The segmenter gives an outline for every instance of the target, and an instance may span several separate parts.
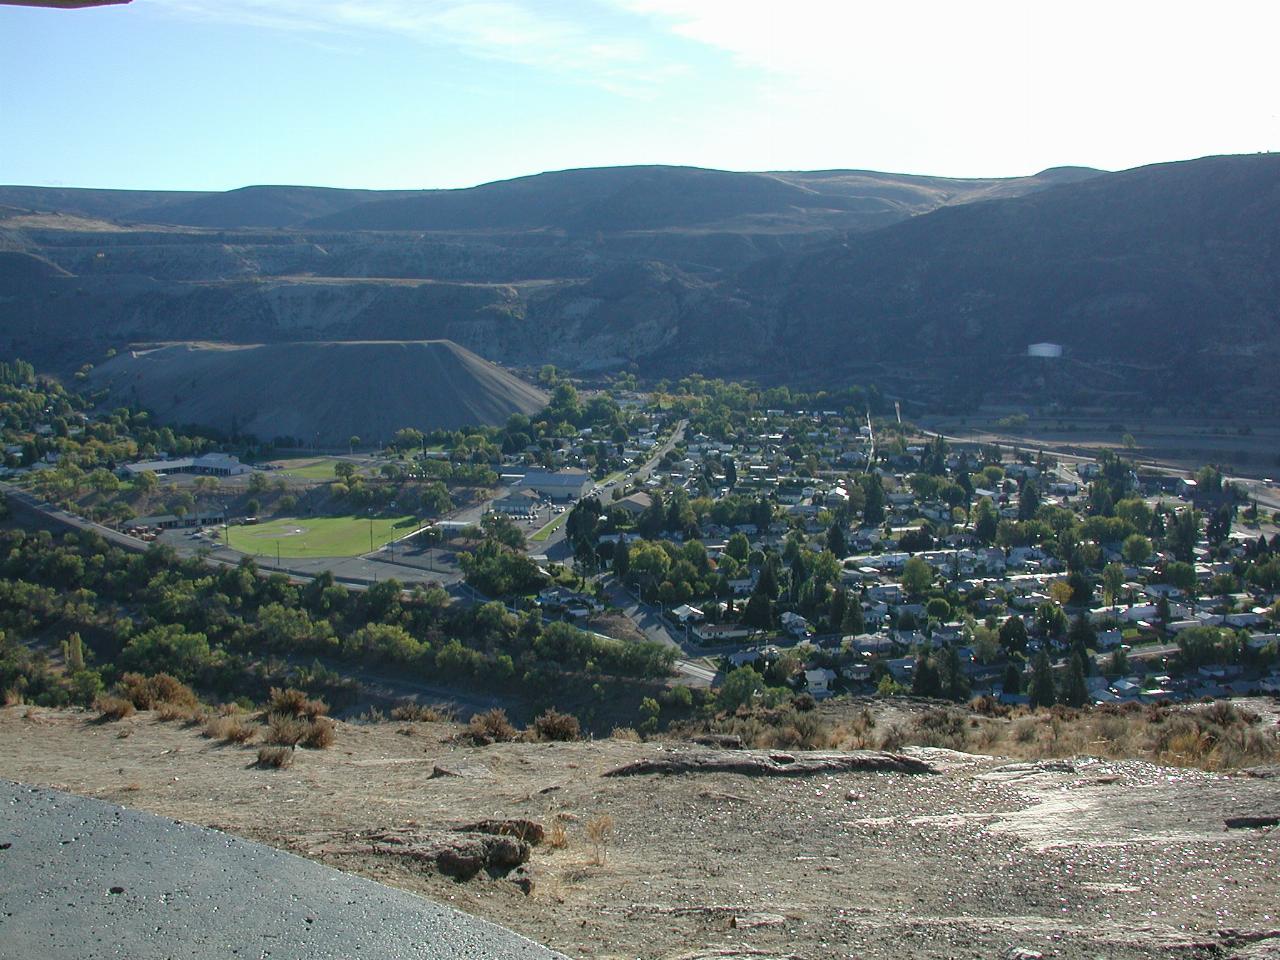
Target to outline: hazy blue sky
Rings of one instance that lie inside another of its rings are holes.
[[[128,5],[70,12],[0,6],[0,183],[210,190],[265,183],[412,188],[466,185],[550,169],[634,163],[671,163],[735,169],[857,168],[967,176],[1027,174],[1052,165],[1081,164],[1117,169],[1149,162],[1280,148],[1275,46],[1280,6],[1272,2],[1101,1],[925,2],[818,0],[136,0]]]

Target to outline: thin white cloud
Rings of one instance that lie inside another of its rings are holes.
[[[427,44],[460,50],[468,55],[558,72],[617,92],[642,95],[681,72],[679,66],[663,63],[648,43],[618,25],[617,8],[591,0],[551,5],[533,0],[169,0],[164,9],[169,13],[207,22],[225,23],[310,34],[350,35],[392,34]],[[637,17],[631,23],[644,25]]]
[[[751,79],[757,129],[766,128],[779,163],[790,163],[786,143],[825,144],[859,163],[894,164],[899,168],[992,171],[992,157],[1004,158],[996,169],[1027,172],[1050,163],[1091,162],[1113,167],[1207,153],[1274,149],[1280,132],[1273,105],[1273,39],[1280,27],[1280,6],[1248,0],[1220,0],[1210,8],[1200,0],[1080,0],[1066,7],[1015,0],[911,0],[895,3],[838,0],[610,0],[620,9],[646,18],[670,34],[728,57]]]

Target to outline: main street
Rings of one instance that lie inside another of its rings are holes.
[[[600,498],[606,510],[614,486],[624,487],[631,483],[643,483],[667,454],[683,440],[688,421],[681,419],[665,442],[659,446],[647,461],[639,467],[629,471],[615,481],[597,482],[583,498],[595,496]],[[528,540],[526,550],[531,555],[545,555],[549,560],[568,563],[571,558],[571,553],[565,539],[565,523],[561,523],[544,541]]]

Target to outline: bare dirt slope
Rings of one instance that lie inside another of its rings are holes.
[[[1015,948],[1055,957],[1272,956],[1280,942],[1280,830],[1223,828],[1227,816],[1280,814],[1280,781],[1090,759],[1029,763],[937,751],[914,751],[935,765],[937,774],[852,773],[770,778],[727,775],[603,777],[602,773],[638,759],[703,748],[618,741],[458,746],[448,740],[459,728],[443,724],[339,725],[336,745],[325,752],[301,751],[289,770],[253,769],[254,749],[205,741],[197,731],[142,713],[116,724],[96,725],[88,714],[13,707],[0,710],[0,777],[66,789],[257,839],[428,896],[496,921],[571,955],[624,958],[793,957],[998,957]],[[413,856],[419,841],[461,822],[514,816],[567,827],[567,846],[538,845],[524,870],[461,882],[442,877]],[[586,823],[605,813],[614,819],[612,838],[599,855],[586,836]]]
[[[531,414],[546,406],[547,396],[526,382],[448,340],[276,343],[255,345],[171,344],[154,349],[123,352],[93,371],[94,385],[109,388],[112,403],[137,403],[156,412],[161,421],[178,424],[197,424],[254,434],[265,441],[285,435],[306,443],[345,444],[353,434],[367,441],[389,440],[396,430],[409,426],[423,430],[503,423],[513,413]]]

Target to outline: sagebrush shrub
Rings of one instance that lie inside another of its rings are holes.
[[[274,746],[276,747],[262,747],[258,751],[256,764],[260,767],[281,769],[291,765],[294,758],[294,751],[288,747]]]
[[[545,741],[575,741],[581,738],[580,724],[577,717],[571,714],[563,713],[552,708],[535,718],[532,728],[537,739]]]

